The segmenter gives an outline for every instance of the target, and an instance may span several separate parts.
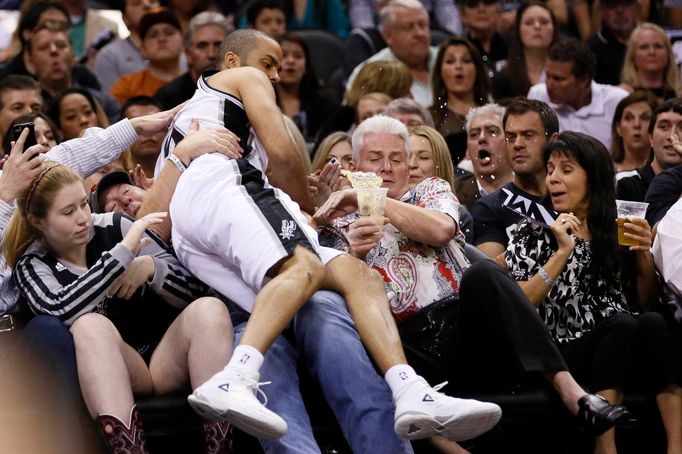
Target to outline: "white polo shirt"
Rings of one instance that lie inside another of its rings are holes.
[[[550,101],[545,83],[540,83],[531,87],[528,94],[528,98],[546,102],[556,113],[559,121],[560,131],[578,131],[592,136],[600,140],[610,151],[611,141],[611,125],[616,107],[621,100],[629,94],[626,90],[611,85],[599,84],[592,81],[590,87],[592,96],[590,104],[584,106],[577,110],[568,104],[555,104]]]

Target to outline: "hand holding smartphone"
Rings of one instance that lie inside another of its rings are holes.
[[[37,139],[36,141],[34,122],[28,122],[26,123],[20,123],[12,126],[10,139],[15,142],[19,139],[20,136],[24,129],[28,129],[28,135],[26,138],[23,149],[23,152],[25,152],[32,146],[37,145]]]

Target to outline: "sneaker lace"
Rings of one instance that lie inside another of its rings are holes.
[[[435,386],[433,386],[433,388],[435,391],[439,391],[449,383],[448,381],[445,381]]]
[[[260,386],[263,386],[268,385],[272,383],[271,381],[261,382],[255,381],[257,380],[252,380],[248,385],[248,387],[255,391],[256,396],[262,396],[263,404],[265,406],[266,406],[268,401],[267,396],[260,388]]]

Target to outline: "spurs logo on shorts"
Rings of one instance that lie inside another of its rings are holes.
[[[281,238],[285,240],[292,239],[294,235],[293,235],[296,228],[296,223],[292,220],[282,220],[282,225],[280,234]]]

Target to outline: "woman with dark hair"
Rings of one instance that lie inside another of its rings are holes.
[[[682,391],[680,387],[679,356],[672,331],[661,314],[651,312],[635,317],[630,308],[651,307],[658,293],[652,255],[649,251],[651,244],[651,229],[645,219],[631,219],[625,223],[625,237],[637,243],[628,250],[619,247],[617,238],[615,189],[613,184],[614,170],[610,155],[602,143],[590,136],[575,132],[565,132],[545,146],[544,157],[547,169],[546,183],[554,208],[560,213],[550,229],[530,222],[522,222],[513,234],[506,252],[497,261],[506,266],[532,304],[536,307],[550,334],[558,345],[570,369],[579,381],[616,404],[623,399],[622,391],[634,371],[646,371],[646,378],[641,381],[656,398],[668,438],[668,452],[679,452],[682,447]],[[616,452],[614,431],[610,430],[596,439],[595,452]],[[633,354],[639,364],[631,370]]]
[[[280,73],[280,82],[276,87],[280,105],[284,113],[294,121],[308,142],[313,141],[322,123],[340,104],[332,96],[324,93],[316,76],[307,46],[301,38],[294,34],[285,34],[280,42],[283,54],[282,69]]]
[[[97,126],[103,128],[109,127],[107,116],[99,103],[88,90],[73,87],[64,91],[56,98],[51,103],[48,110],[48,114],[58,128],[64,140],[68,140],[79,137],[85,129]]]
[[[38,111],[34,111],[26,115],[23,115],[14,119],[7,130],[11,131],[14,126],[23,123],[33,123],[34,127],[36,142],[45,148],[44,152],[47,152],[61,141],[57,129],[51,120],[45,113]],[[6,134],[3,139],[2,147],[4,154],[9,154],[11,150],[11,140],[17,140],[10,134]]]
[[[648,126],[653,112],[660,103],[659,99],[649,91],[637,90],[620,101],[615,110],[612,125],[612,134],[611,155],[615,165],[617,180],[624,176],[629,172],[644,166],[650,160],[651,148],[649,140]]]
[[[517,14],[514,26],[507,60],[505,66],[494,80],[493,87],[493,96],[497,101],[518,96],[526,96],[531,86],[544,81],[545,77],[545,63],[551,45],[559,39],[559,32],[554,15],[545,3],[530,1],[522,5]]]
[[[440,46],[436,59],[432,78],[433,96],[433,105],[431,111],[437,130],[444,136],[464,131],[466,115],[472,107],[480,106],[490,102],[490,81],[478,49],[467,38],[451,37]]]

